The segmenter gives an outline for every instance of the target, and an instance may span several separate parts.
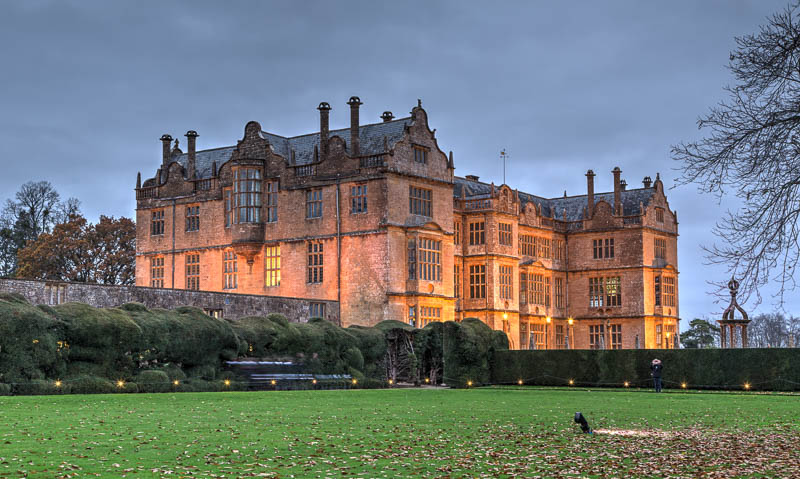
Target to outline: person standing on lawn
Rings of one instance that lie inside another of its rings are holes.
[[[651,375],[653,378],[655,392],[660,393],[662,389],[662,383],[661,379],[663,367],[661,361],[658,359],[654,359],[652,362],[650,367],[651,371]]]

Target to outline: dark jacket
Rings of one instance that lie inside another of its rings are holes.
[[[651,369],[651,373],[653,377],[661,377],[662,373],[663,366],[659,363],[660,364],[651,364],[650,369]]]

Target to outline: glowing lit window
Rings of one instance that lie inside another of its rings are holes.
[[[281,279],[281,254],[280,245],[275,245],[265,247],[265,286],[270,287],[279,286]]]

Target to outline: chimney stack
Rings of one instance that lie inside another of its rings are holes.
[[[323,159],[327,158],[328,154],[329,119],[329,112],[331,109],[330,105],[326,102],[321,102],[318,107],[320,114],[320,145]]]
[[[350,141],[351,143],[351,156],[360,156],[359,129],[359,107],[362,103],[358,96],[351,96],[347,104],[350,105],[351,111]]]
[[[139,172],[137,172],[136,189],[140,189],[141,187],[141,173]]]
[[[627,184],[626,180],[622,179],[620,182],[620,187],[621,191],[626,191]]]
[[[394,116],[391,111],[384,111],[382,115],[381,116],[381,120],[382,118],[383,122],[391,122],[394,117]]]
[[[196,139],[198,135],[196,131],[190,129],[185,135],[187,138],[187,174],[189,179],[195,178],[196,168]]]
[[[651,177],[647,176],[646,176],[643,178],[643,182],[644,188],[650,188],[651,186],[652,181]]]
[[[622,215],[621,190],[620,180],[621,170],[617,165],[612,171],[614,180],[614,210],[616,215]]]
[[[590,218],[593,216],[594,204],[594,173],[591,169],[586,172],[587,182],[587,217]]]
[[[164,134],[160,139],[162,143],[162,165],[167,167],[170,157],[170,149],[172,138],[170,134]]]

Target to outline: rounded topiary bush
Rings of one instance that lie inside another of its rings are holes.
[[[63,392],[63,388],[57,388],[53,381],[41,379],[34,379],[24,382],[13,385],[13,392],[17,395],[42,395],[59,394]]]

